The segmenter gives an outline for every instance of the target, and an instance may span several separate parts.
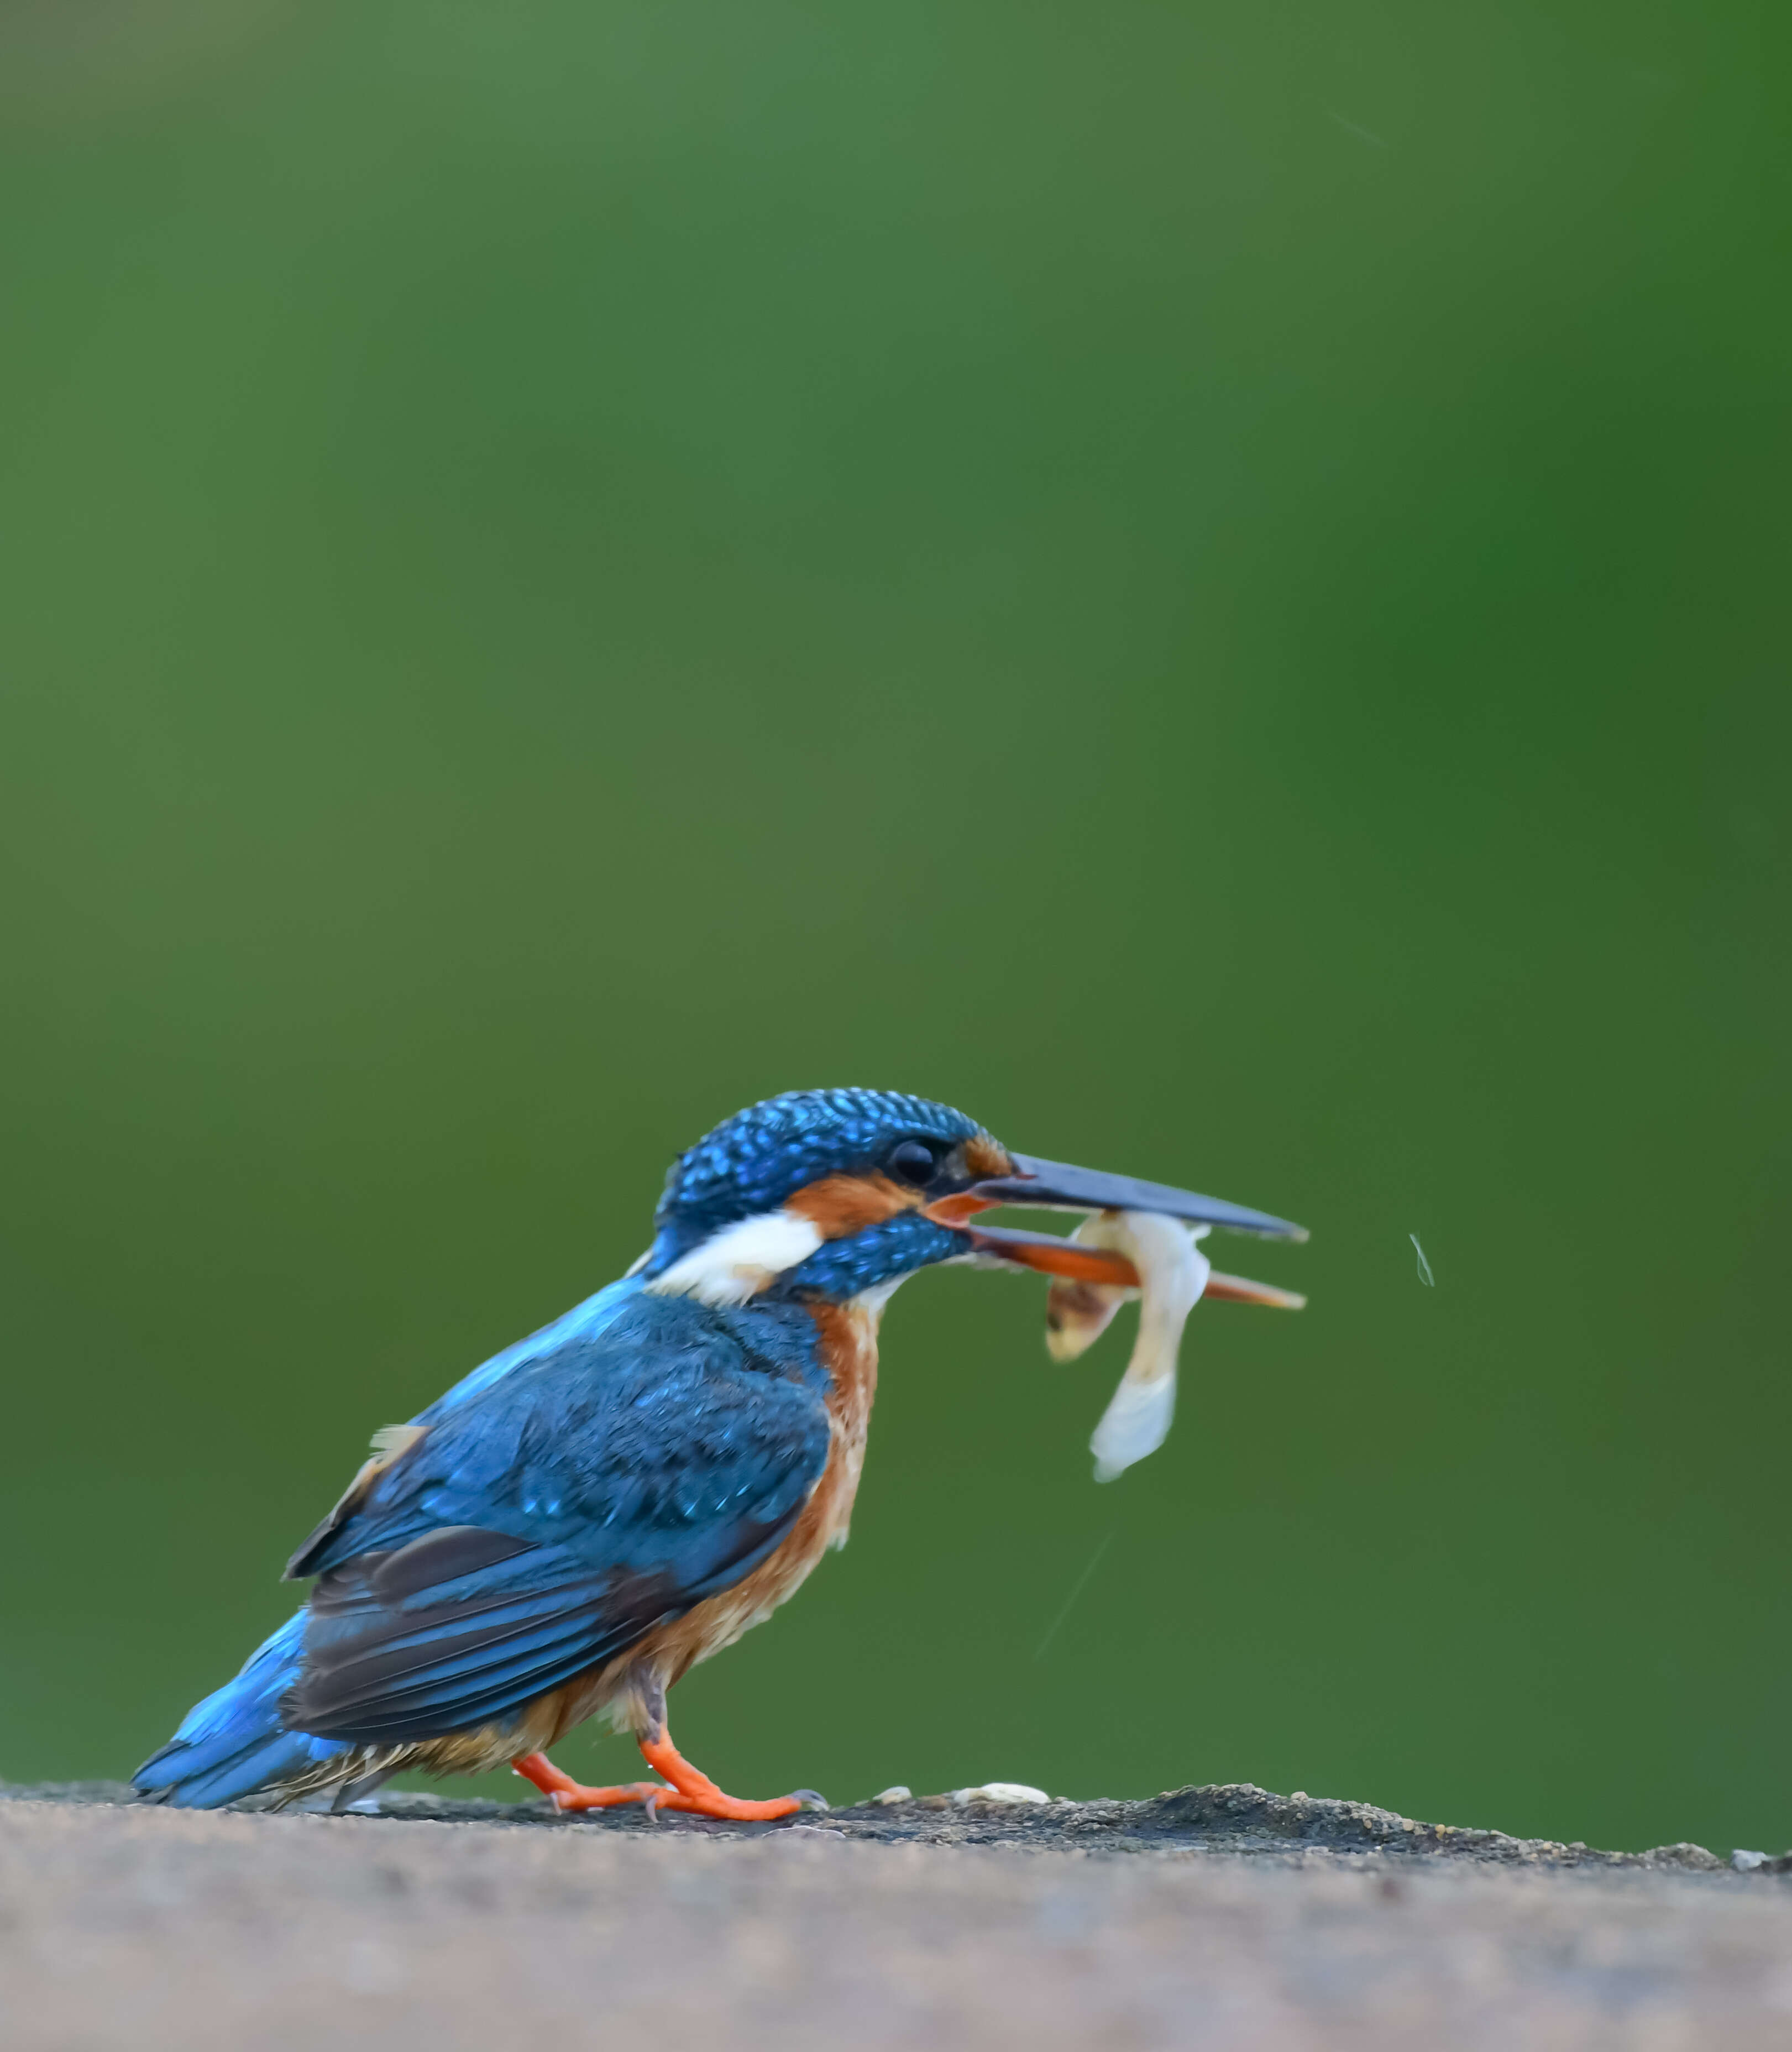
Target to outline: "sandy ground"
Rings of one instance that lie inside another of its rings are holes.
[[[14,1792],[0,1803],[0,2042],[9,2052],[293,2052],[323,2046],[499,2052],[536,2046],[758,2048],[1215,2048],[1215,2052],[1403,2052],[1403,2048],[1647,2048],[1647,2052],[1792,2047],[1792,1875],[1735,1873],[1696,1847],[1626,1858],[1413,1824],[1361,1806],[1274,1799],[1257,1790],[1188,1790],[1153,1803],[1060,1804],[1023,1811],[939,1799],[743,1830],[546,1816],[542,1811],[395,1799],[396,1816],[192,1814],[110,1805],[94,1790]]]

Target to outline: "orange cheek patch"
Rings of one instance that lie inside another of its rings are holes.
[[[1006,1149],[990,1135],[980,1133],[964,1144],[964,1157],[968,1173],[975,1179],[1012,1175],[1015,1165]]]
[[[863,1177],[840,1175],[824,1178],[796,1192],[785,1200],[784,1209],[810,1220],[824,1241],[849,1236],[918,1205],[922,1192],[902,1187],[884,1176]]]

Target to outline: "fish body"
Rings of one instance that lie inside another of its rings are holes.
[[[1159,1213],[1105,1211],[1086,1219],[1070,1236],[1074,1243],[1119,1254],[1130,1262],[1140,1280],[1135,1287],[1071,1279],[1054,1281],[1047,1296],[1047,1345],[1055,1360],[1076,1359],[1106,1328],[1123,1302],[1135,1298],[1140,1302],[1139,1325],[1132,1357],[1090,1442],[1097,1482],[1110,1482],[1162,1445],[1174,1418],[1180,1345],[1187,1318],[1207,1286],[1211,1266],[1195,1241],[1207,1230]]]

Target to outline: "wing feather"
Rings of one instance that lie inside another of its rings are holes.
[[[384,1745],[435,1737],[503,1719],[536,1698],[624,1651],[648,1631],[748,1573],[789,1531],[825,1466],[830,1433],[811,1322],[752,1320],[676,1299],[643,1297],[617,1314],[598,1337],[561,1342],[434,1416],[398,1460],[351,1494],[302,1552],[305,1568],[323,1570],[307,1608],[303,1670],[282,1705],[288,1728],[325,1737]]]

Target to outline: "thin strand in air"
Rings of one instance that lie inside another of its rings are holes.
[[[1391,146],[1383,138],[1332,109],[1326,108],[1325,112],[1336,123],[1347,133],[1383,151],[1389,150]]]
[[[1114,1533],[1111,1531],[1098,1545],[1094,1555],[1073,1586],[1061,1609],[1048,1628],[1035,1655],[1035,1662],[1043,1658],[1051,1643],[1093,1576],[1112,1541]]]
[[[1414,1248],[1417,1258],[1418,1279],[1427,1286],[1435,1287],[1434,1277],[1423,1250],[1415,1234],[1409,1233],[1409,1239]]]

